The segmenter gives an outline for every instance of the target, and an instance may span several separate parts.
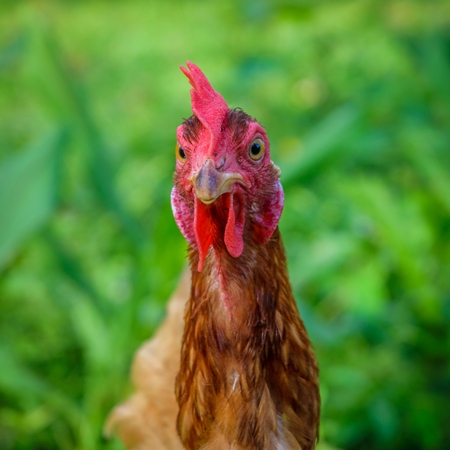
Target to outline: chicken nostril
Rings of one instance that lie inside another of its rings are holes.
[[[219,161],[218,161],[216,166],[218,170],[222,169],[224,166],[226,161],[226,157],[225,155],[221,157]]]

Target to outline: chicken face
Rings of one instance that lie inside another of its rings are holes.
[[[202,270],[204,261],[211,245],[217,252],[225,251],[237,259],[244,250],[246,240],[251,239],[261,245],[268,241],[277,226],[283,207],[283,192],[279,180],[280,172],[270,159],[270,145],[264,128],[254,119],[239,109],[230,110],[223,97],[215,91],[198,67],[188,62],[189,70],[181,68],[192,84],[191,96],[194,115],[177,128],[176,168],[171,199],[174,216],[178,226],[190,245],[196,247],[199,253],[198,271]]]

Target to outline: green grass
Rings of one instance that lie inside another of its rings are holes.
[[[450,5],[444,1],[249,1],[240,2],[50,1],[1,3],[0,15],[0,449],[120,449],[118,440],[106,441],[100,435],[108,410],[129,392],[128,371],[133,352],[152,333],[164,315],[165,303],[183,266],[186,246],[171,216],[169,197],[174,161],[174,132],[181,119],[190,115],[188,83],[177,67],[189,59],[200,66],[231,106],[239,106],[265,124],[271,139],[273,158],[282,169],[287,204],[280,224],[287,248],[291,281],[320,362],[323,406],[320,449],[442,449],[450,446],[450,360],[450,218]]]

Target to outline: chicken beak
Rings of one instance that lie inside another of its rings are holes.
[[[196,196],[194,204],[194,228],[199,257],[198,264],[198,272],[202,271],[205,260],[211,246],[220,238],[217,234],[218,227],[211,209],[207,207],[223,194],[230,193],[221,205],[226,213],[226,220],[223,224],[223,241],[230,255],[236,257],[241,256],[244,246],[243,234],[245,223],[245,217],[243,203],[233,192],[235,182],[249,187],[241,173],[225,172],[217,170],[212,160],[208,158],[197,173],[190,177]]]
[[[206,205],[213,203],[220,195],[230,192],[234,183],[239,182],[245,184],[243,176],[238,173],[229,173],[218,171],[211,159],[207,159],[197,174],[196,174],[191,178],[197,198]]]

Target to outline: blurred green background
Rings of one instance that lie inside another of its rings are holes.
[[[176,126],[191,114],[188,83],[177,67],[189,59],[200,66],[231,106],[240,106],[266,126],[272,143],[273,158],[282,169],[287,202],[280,226],[286,243],[292,284],[320,362],[323,406],[320,449],[450,449],[450,182],[450,2],[436,1],[204,1],[1,1],[0,12],[0,449],[121,449],[120,442],[103,440],[101,430],[109,409],[129,393],[128,370],[134,350],[149,337],[164,316],[165,304],[184,266],[186,245],[172,219],[169,202]]]

